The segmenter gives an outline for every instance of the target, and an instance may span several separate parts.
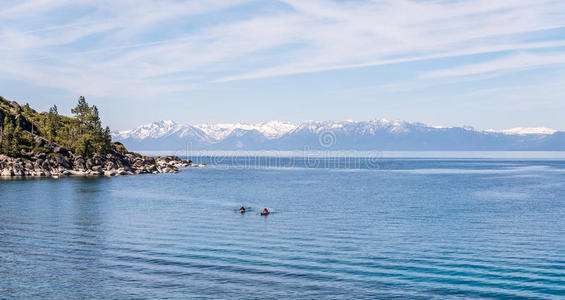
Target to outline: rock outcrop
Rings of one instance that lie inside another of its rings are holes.
[[[46,151],[35,153],[22,150],[19,157],[12,157],[0,154],[0,176],[5,177],[19,176],[24,177],[35,177],[84,176],[116,176],[140,174],[177,173],[181,167],[202,166],[194,164],[189,160],[183,160],[176,156],[152,157],[129,152],[117,142],[112,152],[105,155],[95,154],[86,159],[75,155],[68,149],[35,135],[36,142]]]

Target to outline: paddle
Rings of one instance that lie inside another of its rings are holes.
[[[268,215],[269,214],[274,214],[279,212],[276,211],[269,211]],[[256,215],[258,215],[264,212],[256,212]]]
[[[253,210],[252,207],[246,207],[246,211],[252,211]],[[238,209],[234,209],[232,210],[237,212],[240,211],[239,207]]]

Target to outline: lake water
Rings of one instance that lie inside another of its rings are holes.
[[[209,163],[209,167],[184,169],[181,173],[92,179],[74,178],[0,181],[0,298],[30,299],[123,298],[269,298],[273,299],[430,298],[565,298],[565,161],[558,159],[442,159],[374,158],[334,159],[319,157],[307,158],[255,158],[206,156],[193,159]],[[258,210],[266,206],[276,213],[263,217],[251,211],[243,215],[233,211],[243,203]]]

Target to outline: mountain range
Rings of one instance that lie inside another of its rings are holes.
[[[547,151],[565,151],[565,132],[540,127],[532,128],[516,128],[504,130],[477,130],[471,127],[441,127],[405,121],[380,119],[368,121],[307,121],[297,125],[278,121],[272,121],[253,124],[202,124],[196,125],[180,124],[170,120],[153,122],[130,130],[112,132],[113,140],[121,142],[127,147],[134,150],[183,150],[189,148],[193,150],[363,150],[411,150],[415,151],[434,150],[453,151],[457,150],[474,151],[510,151],[514,150]]]

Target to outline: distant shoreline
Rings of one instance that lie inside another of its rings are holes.
[[[195,150],[191,151],[181,150],[134,150],[144,155],[174,155],[184,157],[215,156],[228,156],[273,157],[310,157],[315,158],[336,157],[375,158],[403,158],[407,159],[411,158],[418,159],[548,159],[565,160],[565,151],[352,151],[293,151],[253,150],[247,151],[243,150],[239,151],[225,150],[227,151],[215,150]]]

